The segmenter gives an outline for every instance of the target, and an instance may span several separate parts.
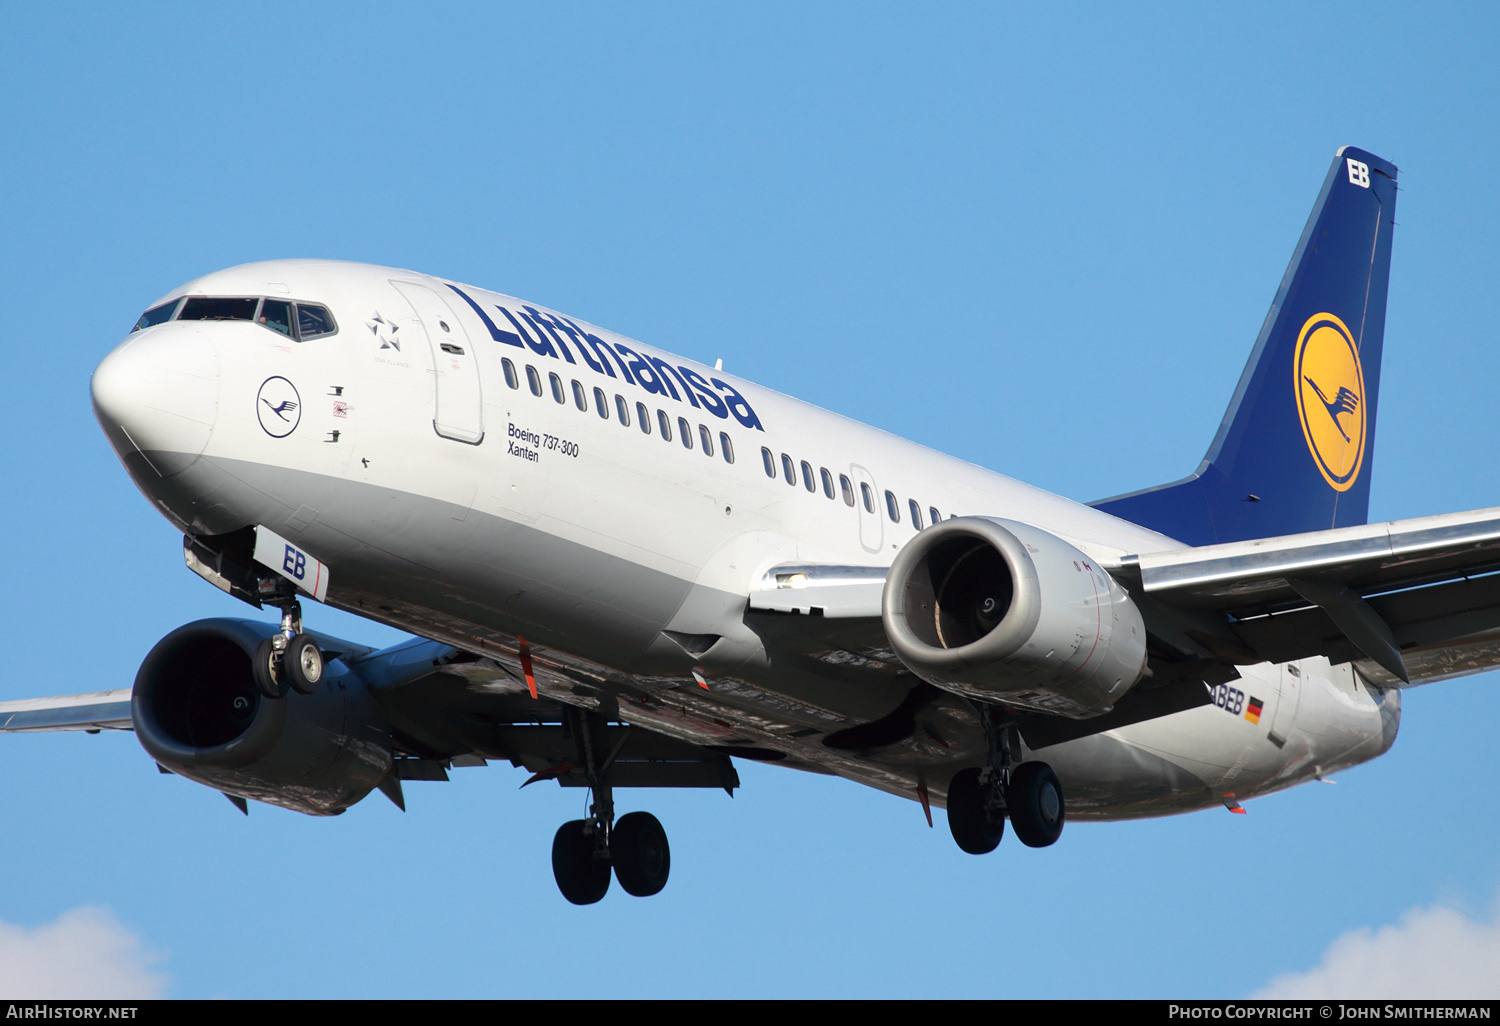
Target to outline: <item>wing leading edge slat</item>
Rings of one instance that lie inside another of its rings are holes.
[[[1229,610],[1299,598],[1288,580],[1296,578],[1336,582],[1365,594],[1482,573],[1500,567],[1500,507],[1475,511],[1141,555],[1136,561],[1145,592],[1178,601],[1190,597],[1193,605]]]

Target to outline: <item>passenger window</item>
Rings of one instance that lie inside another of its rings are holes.
[[[672,435],[670,419],[662,410],[658,409],[657,413],[658,425],[660,429],[660,433],[664,440],[670,442],[672,439]]]
[[[138,331],[170,320],[181,300],[174,300],[146,311],[137,322],[132,331]]]
[[[774,456],[768,448],[762,447],[761,451],[762,453],[764,465],[767,476],[774,479],[777,475]]]
[[[629,405],[623,397],[617,394],[615,397],[616,410],[620,423],[624,426],[628,427],[631,423]]]
[[[291,336],[291,304],[286,301],[267,298],[262,300],[260,312],[257,321],[262,325],[287,336]]]
[[[609,420],[609,407],[608,398],[602,390],[596,387],[594,391],[595,408],[601,419]]]
[[[815,492],[817,487],[812,468],[810,464],[805,460],[800,463],[804,487],[810,492]]]
[[[334,334],[337,330],[329,311],[321,306],[300,304],[297,307],[298,337],[303,340]]]
[[[530,390],[534,395],[540,397],[543,393],[543,387],[539,373],[534,366],[527,365],[526,370],[527,377]]]
[[[702,450],[708,456],[712,457],[714,453],[712,438],[712,434],[706,426],[699,424],[699,433]]]
[[[938,510],[934,507],[930,507],[928,512],[930,517],[929,523],[933,525],[940,523],[942,518]]]
[[[823,490],[826,497],[830,499],[834,499],[834,489],[831,473],[825,468],[820,468],[820,474]]]
[[[561,404],[566,404],[566,399],[565,390],[559,375],[554,372],[549,372],[549,377],[552,395],[556,403]]]
[[[841,474],[839,478],[842,496],[846,505],[852,507],[855,505],[855,501],[854,494],[851,482],[847,475]]]
[[[586,392],[580,382],[574,379],[571,384],[575,404],[580,411],[587,411],[588,407]]]
[[[872,490],[867,483],[861,481],[860,486],[864,507],[868,513],[875,513],[875,503]]]
[[[509,358],[502,358],[502,367],[506,384],[511,389],[519,389],[519,380],[515,366]]]
[[[796,472],[793,461],[788,455],[782,454],[781,459],[785,480],[790,485],[796,485]]]
[[[185,301],[178,320],[253,320],[258,300],[254,298],[226,298],[190,297]]]
[[[922,528],[922,519],[920,507],[914,499],[909,500],[909,508],[911,515],[912,523],[914,530],[920,531]]]
[[[885,498],[886,506],[889,518],[893,523],[900,523],[900,512],[897,499],[891,491],[887,490],[885,493]]]
[[[683,418],[679,417],[677,422],[679,430],[679,436],[684,448],[693,449],[692,429],[688,422]]]
[[[727,433],[721,432],[719,436],[721,448],[721,453],[727,464],[734,464],[734,455],[732,443]]]
[[[637,402],[636,407],[640,429],[645,435],[650,435],[652,431],[650,413],[644,404]]]

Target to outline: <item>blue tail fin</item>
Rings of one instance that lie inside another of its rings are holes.
[[[1092,503],[1095,508],[1197,546],[1366,523],[1396,194],[1396,166],[1364,151],[1344,146],[1336,155],[1221,425],[1199,469],[1187,479]]]

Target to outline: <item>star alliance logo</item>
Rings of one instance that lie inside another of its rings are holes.
[[[366,324],[380,343],[380,350],[392,349],[400,353],[400,344],[395,334],[400,330],[397,326],[386,320],[376,310],[371,321]]]

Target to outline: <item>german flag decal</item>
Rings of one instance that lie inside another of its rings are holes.
[[[1246,719],[1253,724],[1258,724],[1263,706],[1261,700],[1252,696],[1249,699],[1244,717]]]

